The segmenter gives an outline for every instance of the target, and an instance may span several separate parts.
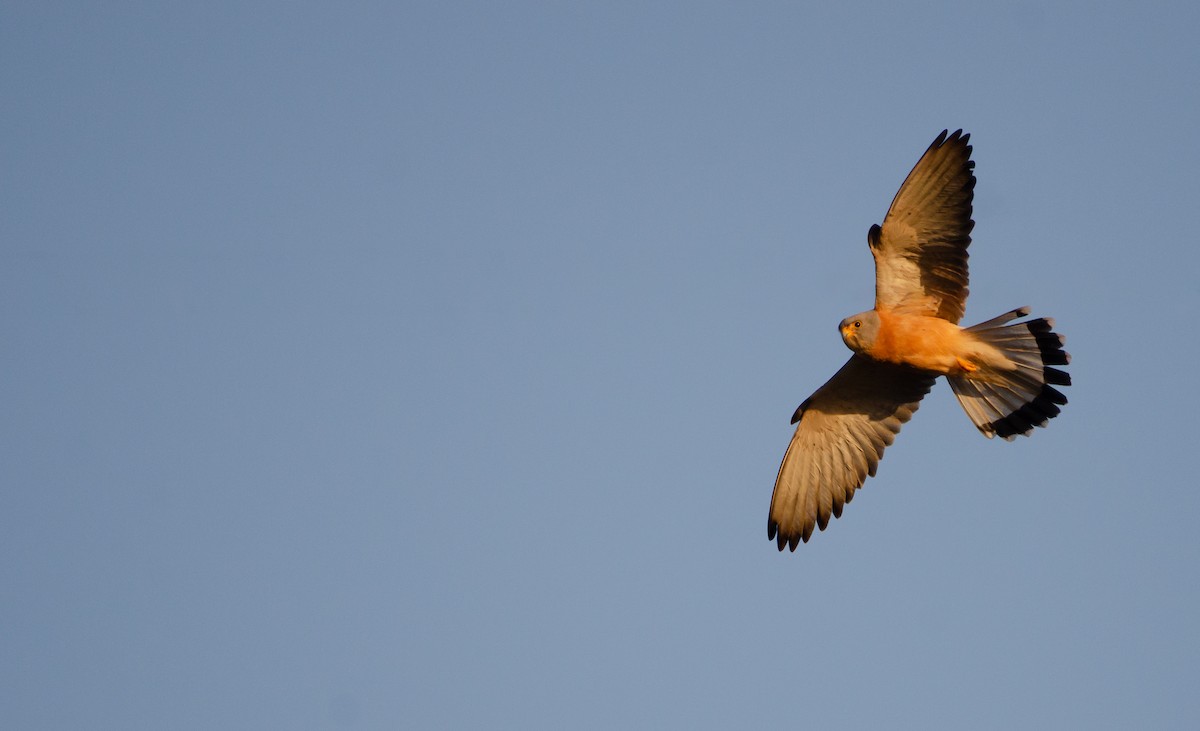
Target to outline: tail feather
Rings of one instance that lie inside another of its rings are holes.
[[[1014,324],[1007,323],[1029,314],[1029,308],[1022,307],[967,329],[981,341],[997,349],[1012,363],[1012,367],[1002,370],[991,369],[971,377],[952,377],[948,379],[957,398],[971,420],[984,435],[990,438],[997,435],[1009,441],[1019,434],[1029,436],[1035,426],[1046,426],[1048,420],[1057,416],[1068,400],[1055,386],[1070,386],[1072,380],[1067,372],[1053,366],[1070,364],[1070,355],[1063,350],[1064,338],[1053,331],[1054,321],[1047,317]]]

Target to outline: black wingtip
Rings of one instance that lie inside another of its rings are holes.
[[[796,550],[797,546],[800,541],[800,536],[794,535],[790,536],[779,530],[779,525],[774,519],[768,518],[768,540],[772,540],[776,542],[778,551],[783,552],[786,548],[792,552]],[[807,542],[807,537],[803,539]]]
[[[930,149],[936,148],[952,144],[957,144],[966,149],[969,155],[971,148],[969,144],[971,133],[966,133],[960,128],[951,133],[946,130],[942,131],[930,146]],[[974,168],[973,161],[970,166]]]

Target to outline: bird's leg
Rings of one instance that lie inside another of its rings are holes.
[[[980,369],[978,365],[960,356],[959,355],[956,359],[958,365],[965,373],[973,373]]]

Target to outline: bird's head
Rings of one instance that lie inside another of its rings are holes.
[[[847,347],[856,352],[862,352],[870,349],[875,342],[879,329],[879,317],[875,311],[871,310],[847,317],[839,325],[839,330],[843,340]]]

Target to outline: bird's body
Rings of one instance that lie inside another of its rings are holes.
[[[973,341],[961,328],[943,319],[922,315],[905,315],[884,310],[872,312],[879,321],[878,334],[868,343],[860,343],[854,332],[853,320],[848,329],[843,330],[843,338],[851,349],[875,360],[909,366],[946,375],[960,371],[962,358],[974,356]]]
[[[793,549],[838,516],[868,475],[874,475],[880,457],[939,376],[947,377],[959,401],[982,434],[1010,439],[1047,423],[1067,400],[1054,386],[1070,385],[1070,375],[1054,367],[1070,362],[1051,320],[1044,318],[1012,323],[1030,312],[1022,307],[972,327],[959,327],[968,291],[967,247],[970,243],[972,199],[975,182],[969,137],[958,131],[951,135],[943,132],[926,151],[897,193],[882,226],[872,226],[867,238],[876,263],[876,308],[844,319],[838,329],[854,355],[833,378],[800,405],[792,420],[798,425],[780,468],[769,514],[768,536]]]
[[[940,318],[923,315],[908,315],[885,310],[879,311],[874,310],[847,319],[841,328],[843,339],[849,348],[876,361],[909,366],[941,375],[968,378],[984,378],[986,374],[1013,369],[1014,365],[1002,352],[975,336],[970,331]],[[878,319],[879,324],[876,336],[866,343],[856,332],[855,324],[872,315]]]

